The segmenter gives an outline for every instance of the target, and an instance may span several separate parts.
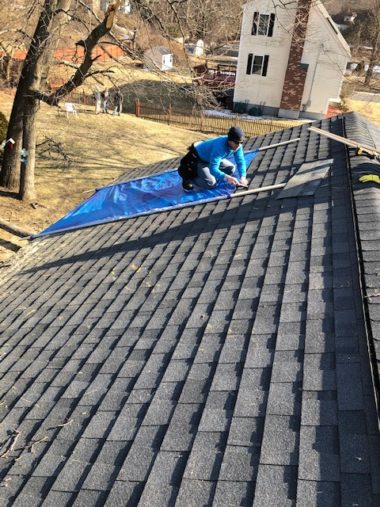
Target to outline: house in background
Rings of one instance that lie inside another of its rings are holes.
[[[204,54],[204,42],[201,38],[195,43],[188,43],[184,44],[185,50],[187,53],[195,57],[202,57]]]
[[[130,0],[122,0],[119,8],[119,12],[121,12],[125,14],[130,14],[131,10],[131,4]],[[96,0],[92,2],[95,3],[99,4],[99,8],[103,11],[105,12],[108,8],[109,4],[112,3],[110,0]]]
[[[301,0],[292,7],[285,7],[277,0],[257,0],[248,2],[244,6],[237,74],[234,95],[234,105],[244,103],[249,107],[259,107],[264,114],[296,119],[300,117],[319,119],[324,117],[330,100],[339,101],[341,85],[346,66],[350,58],[349,47],[322,4],[311,0]]]
[[[163,46],[156,46],[144,52],[144,68],[152,70],[159,70],[163,71],[170,70],[173,66],[173,55],[171,51],[167,48]]]

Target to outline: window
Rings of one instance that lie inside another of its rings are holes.
[[[246,74],[254,74],[263,76],[267,76],[267,72],[269,57],[269,55],[260,56],[258,55],[254,55],[250,53],[248,56]]]
[[[274,23],[275,19],[275,14],[261,14],[258,12],[254,12],[253,19],[252,31],[252,35],[261,35],[269,37],[273,36]]]

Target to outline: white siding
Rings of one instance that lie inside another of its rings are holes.
[[[295,14],[295,10],[274,9],[272,2],[267,0],[251,2],[244,5],[243,20],[240,42],[239,55],[234,98],[234,102],[248,102],[254,104],[263,104],[274,107],[279,107],[280,103],[287,64],[291,38],[290,32]],[[251,35],[253,20],[253,15],[255,11],[265,14],[276,14],[274,29],[272,37],[256,35]],[[249,75],[246,72],[249,53],[256,55],[269,55],[267,76]],[[280,23],[278,18],[279,12],[281,16]]]
[[[279,108],[281,100],[290,47],[292,30],[296,11],[296,3],[293,8],[274,7],[275,2],[264,0],[258,0],[244,5],[238,64],[234,96],[234,102],[244,102],[254,105],[263,105],[274,108]],[[338,97],[344,72],[349,56],[349,50],[341,35],[337,35],[332,27],[326,19],[327,12],[322,6],[316,5],[311,8],[302,62],[309,65],[302,102],[304,110],[312,113],[321,114],[326,112],[329,99]],[[264,14],[274,13],[276,16],[273,37],[251,35],[254,11]],[[249,75],[246,72],[248,57],[250,53],[254,55],[269,55],[269,60],[267,76]]]
[[[325,17],[328,12],[320,8],[312,8],[310,15],[303,56],[303,62],[309,63],[309,68],[304,91],[302,102],[305,106],[305,111],[309,111],[314,113],[325,114],[327,110],[329,100],[333,99],[338,100],[342,81],[349,56],[349,52],[348,47],[343,46],[340,39],[341,35],[336,33]]]

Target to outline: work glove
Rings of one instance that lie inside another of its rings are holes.
[[[380,176],[376,174],[369,174],[359,177],[359,181],[363,183],[369,182],[373,182],[379,184],[380,186]]]

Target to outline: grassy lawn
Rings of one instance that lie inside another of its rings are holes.
[[[69,167],[58,158],[53,159],[38,157],[35,174],[37,195],[35,207],[8,196],[0,190],[0,217],[28,231],[38,232],[57,220],[90,195],[88,191],[110,183],[132,168],[180,156],[192,142],[208,136],[193,131],[141,119],[129,114],[118,116],[101,114],[95,115],[93,110],[87,107],[80,110],[78,116],[67,119],[64,112],[42,104],[38,117],[38,144],[48,137],[60,143],[72,161]],[[25,240],[19,241],[0,229],[0,261],[7,259],[14,249],[11,244],[24,244]],[[7,116],[10,112],[13,96],[9,93],[0,92],[1,109]]]
[[[359,101],[347,99],[346,103],[350,110],[357,112],[370,120],[380,126],[380,103],[376,102],[372,102],[369,98],[369,101]]]

